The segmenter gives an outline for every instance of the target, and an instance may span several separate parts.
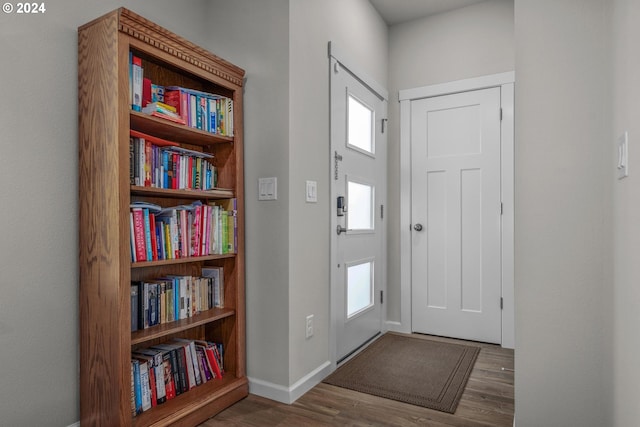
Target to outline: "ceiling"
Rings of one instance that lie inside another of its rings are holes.
[[[393,25],[452,10],[480,2],[485,0],[369,0],[388,25]]]

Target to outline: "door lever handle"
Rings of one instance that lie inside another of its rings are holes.
[[[344,232],[347,232],[347,229],[339,225],[338,225],[336,230],[338,235],[339,235]]]

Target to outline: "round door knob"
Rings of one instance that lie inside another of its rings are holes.
[[[418,224],[420,223],[416,224],[415,224],[413,228],[414,228],[415,231],[422,231],[423,227],[422,224]]]

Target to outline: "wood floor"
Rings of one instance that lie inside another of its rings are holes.
[[[509,427],[513,426],[514,400],[514,382],[513,378],[514,358],[513,350],[504,349],[499,346],[479,343],[471,343],[482,348],[455,414],[449,414],[357,392],[321,383],[315,387],[290,406],[253,395],[241,401],[204,423],[199,427],[232,426],[293,426],[297,427],[316,426],[406,426]],[[466,343],[462,341],[436,337],[424,337],[437,340]]]

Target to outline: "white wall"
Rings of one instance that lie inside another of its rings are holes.
[[[198,43],[205,41],[201,35],[206,23],[202,14],[206,1],[193,1],[188,9],[173,1],[139,2],[60,0],[46,3],[46,13],[39,15],[0,14],[0,52],[2,59],[0,74],[4,101],[0,105],[0,160],[3,165],[0,169],[0,236],[0,361],[0,420],[1,425],[22,426],[46,425],[65,426],[78,421],[78,302],[77,155],[77,27],[122,5],[126,6]]]
[[[610,24],[608,18],[608,2],[601,0],[515,0],[516,61],[516,174],[515,239],[516,329],[515,378],[516,426],[521,427],[546,425],[561,426],[611,426],[610,379],[609,361],[610,355],[611,309],[609,192],[611,188],[612,152],[610,85]],[[637,315],[626,311],[627,320],[637,319]],[[637,417],[631,421],[624,425],[637,425]],[[628,332],[638,335],[630,324]]]
[[[398,90],[407,89],[514,70],[514,11],[513,0],[490,0],[467,7],[402,24],[391,26],[389,33],[389,97],[389,206],[400,206],[400,116],[398,100]],[[399,209],[389,209],[389,230],[397,230],[389,233],[388,306],[388,321],[401,322],[400,258],[400,220]],[[401,325],[408,330],[410,325]]]
[[[621,427],[637,424],[640,417],[640,408],[636,401],[640,393],[640,367],[637,356],[640,351],[640,338],[637,333],[640,322],[640,287],[637,282],[640,277],[640,265],[637,261],[637,255],[640,251],[640,229],[637,224],[640,217],[640,146],[638,142],[640,137],[640,57],[637,52],[637,42],[640,38],[640,29],[637,24],[640,18],[640,4],[633,0],[617,0],[613,2],[613,83],[613,128],[609,140],[613,149],[613,141],[626,130],[629,134],[630,176],[621,182],[610,176],[608,189],[613,194],[614,222],[614,279],[613,283],[614,303],[613,311],[614,331],[612,341],[614,366],[613,370],[614,390],[609,394],[615,415],[612,426]]]

